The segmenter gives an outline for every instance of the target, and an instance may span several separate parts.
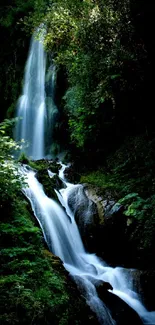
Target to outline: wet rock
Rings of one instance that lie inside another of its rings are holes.
[[[110,210],[111,212],[113,207],[116,203],[116,200],[110,191],[105,191],[105,193],[102,192],[101,189],[95,186],[87,184],[84,184],[84,186],[85,192],[88,198],[94,202],[97,206],[98,213],[99,217],[99,221],[100,225],[105,223],[104,222],[105,216],[110,216]]]
[[[63,182],[59,177],[58,175],[54,174],[50,176],[47,169],[42,169],[38,171],[37,170],[36,177],[41,184],[43,185],[44,189],[45,192],[48,197],[52,198],[57,201],[58,201],[57,194],[56,196],[55,189],[58,190],[62,188],[66,187],[66,186]]]
[[[66,188],[66,186],[64,182],[60,179],[58,175],[54,174],[56,175],[50,176],[50,180],[52,185],[56,190],[60,190],[62,188]]]
[[[142,325],[143,323],[140,318],[138,314],[126,303],[120,298],[114,294],[108,291],[108,289],[109,283],[104,283],[96,289],[100,298],[103,301],[110,311],[113,319],[116,321],[117,325],[129,325],[133,324],[138,325]],[[106,288],[107,286],[107,290]]]
[[[133,269],[135,270],[129,270],[127,271],[131,273],[133,279],[133,283],[134,287],[141,298],[143,303],[149,311],[151,311],[155,310],[155,299],[152,297],[154,297],[155,287],[155,271],[153,270],[139,270]]]
[[[81,178],[80,174],[75,170],[75,168],[73,164],[71,165],[66,167],[64,173],[65,178],[70,182],[74,184],[76,184],[80,182],[80,176]]]
[[[81,235],[84,242],[85,247],[90,251],[95,251],[96,247],[95,245],[96,241],[96,227],[98,223],[98,216],[96,204],[87,197],[85,193],[84,189],[82,185],[77,185],[73,187],[72,191],[70,191],[68,198],[68,204],[72,212],[73,213]]]
[[[118,264],[124,266],[124,263],[126,263],[128,256],[128,250],[127,246],[128,246],[126,235],[127,231],[127,217],[123,215],[124,208],[121,204],[117,203],[115,193],[114,194],[108,190],[105,190],[103,194],[100,188],[91,185],[85,184],[84,185],[85,192],[88,198],[92,200],[96,205],[99,218],[95,221],[99,223],[96,226],[96,253],[100,256],[110,264],[114,266]]]
[[[113,290],[113,288],[109,282],[102,281],[102,283],[98,286],[97,291],[100,297],[103,296],[104,298],[104,294],[108,291],[106,290]]]
[[[142,271],[140,275],[140,286],[142,290],[142,296],[144,303],[150,311],[151,310],[155,310],[155,301],[154,297],[155,287],[155,272],[154,270],[150,271],[149,270],[147,271]]]
[[[104,213],[105,218],[112,217],[115,215],[116,215],[121,212],[121,214],[124,210],[124,206],[119,203],[115,203],[115,201],[111,201],[108,205],[108,206],[105,207],[105,215]]]
[[[30,166],[35,169],[39,171],[45,169],[49,169],[54,173],[58,173],[58,172],[61,167],[61,166],[57,160],[39,159],[41,160],[29,161]]]

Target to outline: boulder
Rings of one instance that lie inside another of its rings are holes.
[[[134,287],[139,295],[140,295],[143,303],[149,311],[151,311],[155,310],[155,299],[152,297],[154,297],[155,287],[155,270],[144,270],[130,269],[126,271],[129,272],[130,272],[133,280],[133,283]]]
[[[116,321],[117,325],[142,325],[143,323],[138,314],[125,302],[120,298],[114,294],[108,291],[108,288],[111,289],[109,283],[104,282],[97,288],[97,292],[98,294],[100,299],[103,301],[110,311],[113,319]]]
[[[109,264],[113,266],[120,265],[124,266],[128,259],[128,244],[126,236],[128,226],[127,225],[127,217],[123,213],[124,207],[116,201],[118,199],[116,193],[112,193],[112,191],[108,190],[103,191],[99,188],[95,186],[87,184],[84,184],[85,193],[89,199],[93,201],[96,205],[99,218],[95,221],[99,223],[96,226],[96,253],[109,263]]]
[[[57,174],[52,175],[54,176],[50,176],[50,181],[54,189],[59,190],[63,188],[67,188],[66,187],[65,183],[61,180]]]
[[[65,178],[70,182],[74,184],[76,184],[80,182],[80,176],[81,178],[80,172],[79,174],[72,163],[71,165],[66,167],[64,173]]]
[[[58,173],[60,168],[61,168],[61,164],[56,160],[58,159],[52,160],[45,159],[42,159],[38,160],[30,160],[29,163],[30,166],[38,171],[45,169],[49,169],[54,173]]]
[[[55,193],[55,189],[58,190],[62,188],[66,187],[65,183],[61,180],[57,174],[55,174],[51,175],[50,177],[47,169],[42,169],[38,171],[37,170],[36,177],[41,184],[43,185],[44,189],[45,192],[47,196],[57,201],[58,201],[57,194]]]
[[[98,216],[96,204],[91,200],[89,199],[85,193],[84,189],[82,185],[75,185],[69,193],[68,200],[68,204],[73,214],[77,224],[83,240],[85,246],[87,250],[92,252],[93,250],[95,253],[96,247],[96,235],[97,229],[96,229],[98,222]]]

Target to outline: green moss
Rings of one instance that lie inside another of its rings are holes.
[[[116,183],[113,178],[109,176],[109,175],[104,172],[106,171],[98,170],[97,171],[93,171],[88,173],[81,176],[80,181],[82,183],[89,183],[102,188],[105,189],[112,188],[110,189],[118,189],[118,191],[120,187],[119,183]]]
[[[18,160],[18,161],[24,164],[29,164],[29,160],[25,154],[24,152],[22,153],[21,154]]]
[[[32,168],[37,170],[38,171],[42,170],[43,169],[49,169],[54,173],[58,173],[58,172],[61,167],[61,165],[55,161],[43,159],[35,161],[29,161],[30,168],[31,166]]]

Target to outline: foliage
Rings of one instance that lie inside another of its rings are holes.
[[[45,324],[51,324],[51,318],[54,325],[59,323],[66,324],[70,322],[73,324],[85,324],[87,316],[84,310],[83,302],[78,298],[74,299],[74,286],[72,289],[72,284],[67,276],[58,258],[54,256],[49,252],[44,249],[41,231],[35,224],[28,210],[28,204],[20,194],[14,201],[12,209],[6,215],[4,210],[3,221],[0,226],[1,235],[0,239],[1,249],[1,253],[0,257],[1,267],[0,285],[1,301],[0,323],[3,324]],[[78,312],[78,308],[82,308],[85,316],[80,319],[82,320],[76,321],[76,316],[79,320]],[[74,303],[76,300],[76,306]]]
[[[41,9],[41,3],[45,1],[41,0],[29,0],[25,1],[19,0],[2,0],[0,4],[0,40],[3,45],[0,49],[0,106],[1,104],[0,121],[7,117],[10,118],[14,117],[14,113],[17,100],[20,94],[24,67],[26,59],[29,43],[33,28],[27,29],[24,28],[24,22],[32,13],[35,9],[38,10],[40,4],[40,11]]]
[[[23,178],[19,175],[18,170],[18,166],[16,162],[14,160],[12,155],[14,151],[19,149],[20,145],[16,143],[13,139],[6,135],[6,130],[8,130],[8,128],[12,127],[13,121],[9,120],[6,120],[0,124],[0,165],[1,169],[0,170],[0,184],[1,206],[1,210],[3,207],[3,203],[4,203],[10,200],[10,204],[13,198],[14,198],[15,192],[20,190],[23,180]]]
[[[110,188],[119,190],[119,187],[117,187],[117,184],[113,182],[113,180],[106,174],[104,170],[98,170],[96,171],[91,171],[89,174],[88,172],[83,174],[81,177],[80,182],[83,183],[87,183],[95,185],[102,188],[103,189]]]
[[[39,159],[41,160],[33,161],[29,161],[30,168],[31,166],[32,168],[37,170],[38,171],[46,170],[51,169],[49,170],[53,172],[54,173],[58,173],[58,172],[61,167],[61,165],[55,161],[53,160]]]
[[[63,100],[69,120],[69,127],[71,135],[71,141],[82,149],[98,146],[99,149],[103,144],[100,139],[102,137],[106,138],[110,132],[115,133],[115,124],[120,113],[121,113],[123,123],[129,114],[129,108],[128,99],[132,97],[131,94],[136,92],[142,82],[143,77],[142,64],[145,57],[145,52],[142,44],[135,40],[134,28],[131,19],[130,0],[122,0],[120,4],[112,0],[106,1],[69,1],[55,0],[45,4],[45,8],[39,16],[46,26],[47,31],[45,39],[45,45],[47,50],[53,53],[55,62],[59,68],[64,67],[66,71],[68,87]],[[30,20],[26,22],[27,26],[30,23],[36,24],[37,20],[36,13]],[[132,111],[132,119],[135,112]]]
[[[0,324],[5,325],[13,325],[17,324],[22,325],[33,324],[42,325],[50,325],[52,319],[52,324],[85,324],[90,318],[94,319],[82,298],[77,296],[76,289],[67,275],[59,259],[51,254],[48,250],[45,250],[42,233],[38,225],[34,220],[27,202],[24,198],[21,192],[21,188],[24,184],[23,178],[19,174],[18,168],[19,166],[17,162],[13,160],[12,151],[18,149],[19,145],[14,142],[10,137],[6,135],[6,130],[13,124],[9,119],[0,124],[0,163],[1,167],[0,176],[0,187],[1,201],[0,210],[1,214],[0,233],[0,244],[1,248],[0,261],[1,266],[0,277]],[[27,157],[20,157],[25,161]],[[53,162],[53,169],[57,165]],[[43,160],[39,163],[43,166]]]
[[[106,165],[105,167],[84,171],[81,178],[81,182],[93,184],[100,187],[100,195],[106,198],[107,194],[106,192],[111,193],[111,197],[115,198],[120,204],[124,206],[124,211],[125,219],[127,223],[125,236],[129,251],[131,255],[129,258],[131,264],[135,265],[140,268],[154,268],[155,264],[154,254],[155,244],[155,238],[154,234],[155,230],[155,208],[154,185],[154,140],[150,140],[145,136],[140,136],[136,137],[128,137],[122,146],[107,158]]]
[[[30,34],[38,25],[46,27],[45,47],[54,59],[58,70],[64,72],[59,77],[64,80],[64,91],[60,91],[59,96],[64,94],[60,107],[65,107],[62,124],[66,126],[68,121],[71,142],[82,151],[88,150],[105,149],[105,154],[112,149],[115,144],[127,134],[136,130],[148,128],[148,119],[143,114],[141,109],[147,100],[147,93],[141,91],[146,79],[151,84],[151,64],[148,55],[142,28],[138,24],[138,16],[143,21],[143,4],[130,0],[123,0],[119,1],[109,0],[96,1],[90,0],[79,1],[71,0],[30,0],[24,3],[20,0],[12,0],[12,6],[2,6],[3,17],[1,24],[7,29],[6,25],[13,26],[11,30]],[[5,97],[9,108],[9,115],[13,112],[15,102],[19,93],[19,84],[17,80],[21,80],[21,70],[19,62],[19,49],[24,52],[22,63],[24,59],[26,43],[23,46],[23,34],[18,34],[17,50],[13,51],[14,61],[10,65],[6,59],[8,67],[4,66],[7,73],[7,80],[1,83],[5,85]],[[58,84],[62,85],[62,81],[58,80]],[[4,52],[1,56],[7,58]],[[2,80],[4,79],[2,67]],[[141,118],[139,124],[139,114]]]
[[[125,209],[124,215],[125,214],[126,216],[133,217],[139,219],[145,218],[148,211],[149,209],[150,211],[151,205],[146,202],[148,201],[143,199],[137,194],[139,193],[131,193],[127,195],[119,200],[119,203],[124,205]]]
[[[22,152],[18,159],[18,161],[24,164],[29,164],[30,161],[29,160],[25,154],[26,153]]]
[[[127,137],[121,147],[107,158],[107,166],[113,176],[115,180],[120,182],[122,189],[122,194],[127,194],[131,192],[138,192],[142,197],[146,198],[154,194],[155,186],[154,174],[155,170],[154,164],[155,154],[155,143],[154,139],[150,139],[145,135],[133,137]]]
[[[92,183],[102,187],[110,185],[111,188],[115,188],[118,192],[120,197],[126,197],[126,195],[137,195],[132,193],[139,193],[137,194],[144,199],[150,198],[149,197],[154,194],[155,186],[155,182],[154,178],[155,168],[154,164],[155,154],[155,141],[149,138],[145,135],[140,135],[142,136],[126,137],[123,144],[116,150],[108,156],[103,166],[98,167],[96,172],[94,167],[92,172],[87,165],[86,173],[82,171],[83,175],[82,178],[82,182],[92,182]]]
[[[1,16],[0,21],[1,26],[7,27],[11,27],[12,26],[14,21],[16,21],[16,18],[19,13],[25,13],[29,11],[30,9],[32,10],[34,4],[34,0],[30,0],[26,2],[24,2],[20,0],[14,0],[10,1],[5,1],[5,4],[1,3],[0,8],[1,12]]]

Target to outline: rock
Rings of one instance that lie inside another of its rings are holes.
[[[74,165],[73,164],[71,165],[66,167],[64,173],[65,178],[70,182],[74,184],[76,184],[80,182],[80,175],[75,169]]]
[[[95,221],[99,223],[96,226],[96,253],[109,263],[111,265],[115,266],[119,264],[120,265],[124,266],[124,263],[126,263],[128,256],[128,245],[126,236],[127,228],[127,217],[123,214],[124,208],[122,205],[116,202],[116,193],[113,194],[110,190],[105,190],[103,191],[99,188],[95,186],[87,184],[84,184],[85,192],[88,198],[92,200],[96,205],[99,218]]]
[[[98,223],[98,216],[96,204],[87,197],[85,193],[84,189],[82,185],[75,185],[70,192],[68,198],[68,204],[71,210],[74,215],[75,219],[81,234],[85,247],[91,252],[96,250],[96,227]]]
[[[100,296],[104,296],[104,295],[107,291],[108,290],[113,290],[113,288],[109,282],[102,281],[102,282],[97,289],[97,291],[99,295]]]
[[[106,190],[104,194],[101,190],[101,189],[95,186],[88,184],[84,184],[84,186],[85,192],[88,198],[94,202],[97,206],[98,213],[99,217],[99,221],[100,225],[103,224],[104,224],[104,220],[106,213],[108,216],[108,213],[112,208],[115,205],[116,201],[114,198],[114,197],[111,192],[107,191]]]
[[[56,175],[51,176],[53,177],[50,176],[50,180],[52,185],[56,190],[60,190],[62,188],[66,188],[66,186],[64,182],[60,179],[58,175],[54,174]]]
[[[30,166],[35,169],[39,171],[44,169],[48,170],[49,169],[54,173],[58,173],[58,172],[61,167],[61,166],[57,160],[40,159],[41,160],[29,161]]]
[[[110,311],[113,319],[116,321],[117,325],[142,325],[143,323],[140,318],[138,314],[126,303],[120,298],[114,294],[108,291],[108,287],[111,285],[108,283],[104,283],[96,289],[100,298],[103,301]]]
[[[124,213],[124,206],[118,202],[118,194],[108,189],[102,189],[96,186],[84,184],[85,193],[89,199],[90,199],[96,204],[99,218],[98,219],[98,225],[96,225],[96,251],[97,255],[101,256],[106,262],[112,266],[120,265],[120,266],[133,268],[137,267],[136,263],[139,259],[139,257],[136,253],[136,243],[132,239],[132,234],[135,228],[135,222],[129,222],[129,218]]]
[[[48,168],[49,169],[54,173],[58,173],[61,167],[61,166],[56,160],[54,161],[49,161]]]
[[[153,270],[140,270],[132,269],[127,271],[131,273],[131,274],[133,281],[134,288],[135,288],[137,292],[140,296],[144,305],[145,305],[147,309],[151,311],[155,310],[155,299],[153,299],[155,290],[155,271]]]
[[[115,203],[113,200],[112,202],[110,202],[108,207],[105,208],[105,215],[104,213],[105,218],[112,217],[117,214],[121,212],[121,214],[124,210],[124,206],[119,203]]]
[[[66,187],[66,186],[63,182],[59,177],[58,175],[54,174],[54,175],[50,177],[47,169],[42,169],[38,171],[37,170],[36,177],[41,184],[43,185],[44,189],[45,192],[48,197],[52,198],[57,201],[58,201],[58,199],[54,189],[58,190],[62,188]]]
[[[155,287],[155,271],[151,271],[147,270],[149,271],[142,271],[140,275],[140,286],[142,290],[142,295],[144,303],[149,310],[155,310],[155,299],[152,297],[154,297]]]

